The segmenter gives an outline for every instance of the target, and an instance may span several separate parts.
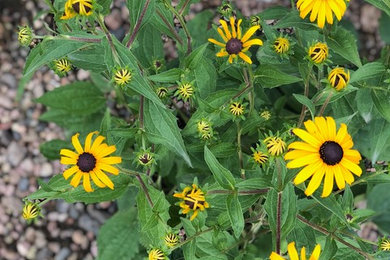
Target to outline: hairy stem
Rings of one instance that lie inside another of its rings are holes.
[[[96,17],[99,24],[105,34],[110,46],[114,59],[117,64],[120,64],[119,58],[117,52],[113,43],[112,38],[110,33],[105,25],[104,20],[104,16],[100,15],[97,15]]]
[[[278,193],[277,202],[277,213],[276,238],[276,253],[279,254],[280,254],[281,235],[281,215],[282,197],[282,192],[280,192]]]
[[[322,115],[330,101],[333,95],[333,92],[330,92],[328,96],[323,104],[320,109],[318,116],[322,116]]]
[[[140,183],[140,185],[142,189],[143,190],[146,197],[151,208],[155,207],[154,206],[154,205],[153,201],[152,201],[146,186],[140,175],[141,174],[137,174],[135,175],[137,179]]]
[[[139,125],[140,129],[144,130],[144,96],[141,95],[140,97],[139,114]]]
[[[207,192],[208,195],[215,194],[233,194],[236,192],[240,195],[249,195],[262,194],[266,194],[269,190],[269,188],[265,188],[263,189],[245,190],[238,191],[226,190],[212,190]]]
[[[141,26],[142,22],[143,19],[150,3],[150,0],[147,0],[144,7],[143,8],[141,12],[140,16],[139,16],[133,31],[126,46],[127,46],[128,49],[134,41],[137,34]]]
[[[183,13],[188,4],[189,4],[190,0],[186,0],[182,7],[180,8],[179,13],[181,15],[183,15]]]
[[[169,22],[163,15],[159,10],[156,10],[156,12],[157,14],[168,28],[172,34],[173,34],[176,41],[179,42],[182,46],[183,42],[183,41],[178,34],[171,24]]]

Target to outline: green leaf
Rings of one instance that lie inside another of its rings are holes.
[[[136,216],[136,209],[133,207],[127,210],[118,212],[112,217],[106,221],[99,231],[97,240],[98,248],[98,259],[102,260],[109,259],[132,259],[139,252],[139,248],[138,239],[133,239],[138,237],[138,224]]]
[[[129,16],[131,29],[133,30],[136,25],[138,20],[142,14],[145,6],[147,2],[149,2],[149,6],[147,7],[146,11],[143,15],[142,23],[141,24],[140,29],[146,24],[149,22],[152,17],[154,13],[155,7],[155,0],[136,0],[138,1],[132,0],[127,0],[126,3],[128,9],[130,13]]]
[[[155,82],[164,83],[175,83],[180,80],[180,77],[182,73],[182,70],[178,68],[175,68],[171,69],[155,75],[152,75],[148,76],[148,79]]]
[[[102,45],[100,44],[91,44],[74,52],[69,54],[68,57],[72,64],[73,65],[80,69],[88,70],[90,71],[97,72],[97,73],[105,71],[107,69],[105,64],[101,62],[104,60],[104,49]]]
[[[375,106],[385,120],[386,119],[389,123],[390,121],[390,89],[386,90],[374,90],[371,92],[371,96]]]
[[[110,11],[111,3],[112,5],[112,0],[97,0],[97,3],[102,6],[102,10],[99,12],[104,15],[108,15]]]
[[[50,160],[53,160],[60,159],[60,150],[63,149],[67,148],[68,149],[72,149],[72,145],[68,142],[63,140],[55,139],[44,143],[40,145],[40,151],[44,156]]]
[[[379,29],[379,33],[381,38],[385,43],[390,44],[390,35],[388,32],[388,30],[390,26],[390,16],[385,14],[386,13],[382,13],[380,20]]]
[[[162,137],[155,141],[163,145],[183,158],[189,166],[191,166],[191,162],[189,157],[186,151],[183,140],[176,122],[176,118],[165,108],[158,107],[154,102],[145,101],[145,107],[144,111],[145,121],[145,127],[148,131],[146,132]]]
[[[281,19],[279,21],[274,27],[277,28],[288,28],[292,27],[299,28],[307,30],[312,30],[315,28],[315,24],[312,23],[307,20],[309,19],[303,19],[299,16],[299,12],[295,10],[292,10],[292,11],[288,13]]]
[[[190,69],[195,69],[199,66],[203,59],[203,56],[205,52],[208,45],[208,43],[206,43],[193,50],[189,56],[184,59],[184,67],[186,67]]]
[[[315,195],[312,195],[313,199],[314,199],[322,206],[331,212],[343,222],[344,224],[349,225],[344,214],[344,212],[339,202],[338,202],[333,194],[325,198],[323,198],[317,195],[317,194],[313,194]]]
[[[380,229],[385,231],[386,233],[390,233],[390,196],[389,192],[390,186],[389,182],[384,184],[378,184],[368,193],[367,198],[367,208],[374,210],[378,214],[373,220],[374,223],[379,226]]]
[[[320,256],[320,260],[324,260],[333,259],[332,257],[336,254],[337,250],[337,245],[336,243],[331,236],[328,236],[326,239],[325,246],[323,251],[321,250],[322,252]]]
[[[196,90],[198,91],[201,98],[204,98],[208,96],[215,91],[216,87],[217,74],[214,66],[210,59],[206,58],[204,58],[200,61],[199,65],[194,68],[193,71],[196,83]]]
[[[213,16],[213,12],[210,11],[212,10],[204,10],[196,15],[194,18],[187,22],[187,25],[188,29],[191,33],[192,41],[192,45],[194,48],[198,47],[201,43],[207,42],[207,38],[208,38],[207,32],[209,28],[209,24]]]
[[[91,114],[101,109],[105,106],[105,99],[102,93],[92,84],[88,82],[75,82],[68,85],[62,86],[44,94],[44,95],[37,99],[36,101],[40,103],[50,107],[51,109],[55,109],[68,112],[69,114],[81,116]]]
[[[373,78],[376,78],[382,75],[386,70],[385,66],[381,63],[377,62],[372,62],[364,65],[354,72],[351,76],[350,83],[358,82],[362,81],[366,81]]]
[[[227,198],[226,202],[227,210],[232,228],[234,233],[235,237],[238,238],[240,237],[245,225],[243,214],[240,202],[239,202],[237,193],[230,195]]]
[[[156,29],[151,25],[147,24],[137,35],[138,47],[131,50],[145,68],[153,66],[153,61],[157,59],[161,59],[164,57],[163,44],[161,37],[161,32]]]
[[[310,99],[303,95],[297,94],[293,94],[293,95],[297,100],[300,103],[308,108],[311,114],[313,121],[316,112],[315,107],[313,103]]]
[[[277,68],[274,66],[268,65],[260,65],[255,72],[254,79],[255,77],[255,81],[260,83],[264,88],[271,88],[278,87],[278,86],[290,84],[302,81],[303,80],[295,76],[290,75],[281,71]]]
[[[327,39],[327,43],[328,43],[330,49],[338,54],[347,60],[351,62],[357,66],[360,67],[362,66],[360,59],[355,37],[354,36],[351,32],[341,27],[337,27],[337,28],[336,32],[332,33]]]
[[[221,165],[213,154],[207,147],[208,146],[204,146],[204,158],[215,179],[223,188],[233,190],[235,189],[235,183],[236,183],[233,175],[230,171]]]
[[[23,92],[24,86],[27,82],[33,75],[36,70],[52,61],[63,57],[77,51],[92,44],[88,43],[61,39],[46,38],[35,48],[31,51],[26,60],[25,66],[23,72],[23,76],[19,82],[18,93],[19,98]]]
[[[384,11],[389,17],[390,15],[390,1],[388,0],[364,0],[367,2]]]

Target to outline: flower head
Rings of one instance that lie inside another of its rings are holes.
[[[154,59],[156,60],[153,60],[152,65],[153,63],[153,68],[157,73],[163,66],[163,60],[158,59]]]
[[[380,239],[378,249],[382,251],[390,251],[390,240],[388,238],[382,237],[384,238]]]
[[[250,18],[250,22],[251,26],[262,26],[260,25],[261,21],[261,20],[259,16],[251,16]]]
[[[245,110],[245,105],[240,102],[232,102],[229,107],[229,110],[232,115],[237,116],[235,117],[242,116],[244,114]]]
[[[179,238],[177,234],[172,233],[168,233],[168,235],[167,233],[164,239],[165,243],[168,247],[172,247],[176,246],[179,242]]]
[[[260,27],[259,25],[254,26],[250,27],[248,31],[242,36],[241,28],[240,26],[242,19],[238,20],[237,26],[236,26],[234,17],[230,17],[230,21],[231,31],[229,31],[228,26],[226,21],[220,19],[220,22],[224,31],[223,32],[221,28],[217,28],[218,32],[225,43],[223,43],[218,41],[214,39],[209,39],[207,40],[223,48],[215,55],[218,57],[222,57],[229,56],[229,63],[232,63],[234,58],[238,56],[246,62],[252,64],[250,57],[245,54],[249,49],[253,45],[264,45],[261,39],[255,39],[249,40],[250,38]]]
[[[137,153],[137,163],[142,166],[148,166],[154,163],[154,154],[152,153],[148,150],[141,150],[141,151]]]
[[[328,56],[328,47],[326,43],[318,42],[317,43],[313,45],[309,48],[308,53],[310,60],[317,64],[323,63],[327,58]]]
[[[290,42],[288,38],[284,37],[279,37],[274,41],[274,45],[273,46],[275,50],[278,54],[286,54],[290,49]]]
[[[298,0],[297,7],[300,12],[300,16],[303,20],[311,11],[310,20],[313,23],[317,18],[317,23],[320,28],[323,28],[325,24],[325,20],[329,24],[333,24],[333,13],[335,14],[336,18],[340,21],[346,10],[346,5],[345,0],[325,0],[327,1],[319,0]]]
[[[117,68],[114,72],[113,79],[116,84],[117,85],[123,87],[128,84],[131,80],[132,78],[132,74],[131,70],[126,67],[124,68]]]
[[[221,15],[225,17],[229,17],[231,16],[233,12],[233,8],[232,8],[231,4],[225,1],[220,5],[222,6],[218,7],[218,11]]]
[[[256,150],[255,150],[252,155],[252,158],[254,162],[260,165],[263,165],[266,161],[267,163],[268,157],[265,153],[264,153],[260,151]]]
[[[198,188],[196,184],[192,184],[192,188],[191,186],[187,186],[181,193],[176,193],[172,196],[182,199],[182,201],[179,205],[182,209],[182,214],[193,214],[190,218],[191,222],[197,216],[199,211],[203,211],[207,208],[209,208],[209,204],[206,202],[204,192],[199,188]]]
[[[289,151],[284,158],[291,161],[287,163],[287,168],[299,168],[305,166],[297,175],[294,180],[294,184],[298,185],[311,177],[311,179],[305,193],[308,196],[312,195],[324,179],[324,185],[322,197],[328,197],[333,190],[334,178],[339,189],[345,188],[345,182],[350,185],[354,180],[352,173],[358,176],[362,174],[362,169],[358,166],[362,155],[356,150],[352,150],[353,144],[352,137],[348,134],[346,125],[342,123],[337,133],[335,120],[331,117],[316,117],[314,121],[309,120],[304,123],[306,130],[298,129],[294,129],[293,133],[303,140],[303,142],[294,142],[288,146]]]
[[[18,38],[19,43],[23,46],[29,46],[33,39],[33,36],[31,28],[28,26],[22,26],[24,27],[19,27]]]
[[[160,87],[156,89],[156,93],[159,98],[162,98],[166,97],[167,93],[168,95],[168,89],[164,87]]]
[[[300,258],[297,251],[297,250],[295,246],[295,242],[292,242],[288,244],[288,253],[290,260],[306,260],[306,252],[305,247],[302,247],[300,254]],[[319,244],[317,244],[314,249],[310,257],[310,260],[318,260],[320,256],[321,250],[321,248]],[[274,252],[272,252],[270,256],[270,260],[285,260],[285,258]]]
[[[176,95],[184,101],[186,102],[188,100],[193,96],[194,92],[194,88],[192,84],[191,83],[183,82],[181,84],[180,82],[177,90],[175,94]]]
[[[65,8],[64,13],[61,19],[65,20],[70,19],[76,16],[77,14],[81,16],[90,16],[93,12],[93,0],[68,0],[65,4]]]
[[[116,151],[116,147],[114,145],[110,146],[103,142],[105,137],[98,135],[92,143],[92,138],[94,134],[98,134],[98,132],[91,132],[86,136],[84,148],[81,146],[78,133],[72,136],[72,143],[76,151],[77,152],[67,149],[61,149],[60,154],[62,155],[60,162],[65,165],[73,165],[73,166],[64,171],[63,175],[66,180],[73,176],[70,183],[73,187],[77,187],[83,177],[83,184],[85,191],[92,192],[93,190],[90,179],[92,178],[93,182],[100,188],[109,187],[110,189],[114,189],[114,183],[107,177],[106,172],[116,175],[119,175],[119,170],[111,165],[121,163],[121,157],[113,156],[108,156]]]
[[[271,114],[270,111],[266,110],[265,110],[261,112],[260,115],[265,121],[267,121],[271,118]]]
[[[61,77],[63,76],[72,69],[72,65],[68,59],[66,58],[60,58],[62,59],[54,60],[54,70],[57,75]]]
[[[337,90],[338,91],[342,90],[343,89],[347,86],[350,78],[350,71],[343,68],[337,67],[333,69],[332,69],[328,76],[328,80],[331,86]]]
[[[270,154],[274,156],[278,156],[282,154],[285,151],[286,147],[286,143],[279,137],[270,136],[265,139],[264,142],[265,143],[269,153]]]
[[[27,202],[26,202],[23,208],[23,215],[22,213],[23,218],[27,221],[32,221],[37,218],[40,214],[41,210],[40,206],[36,203],[34,203],[29,201]]]
[[[204,119],[198,121],[197,126],[197,130],[201,138],[206,140],[211,138],[213,135],[212,127],[211,126],[210,122]]]
[[[162,260],[166,259],[165,254],[161,251],[163,250],[157,249],[153,249],[149,252],[148,259],[151,260]]]

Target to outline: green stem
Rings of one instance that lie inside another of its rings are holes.
[[[152,201],[147,188],[141,176],[139,175],[141,174],[136,174],[135,176],[139,182],[142,189],[143,190],[146,197],[151,208],[155,207],[154,206],[154,205],[153,201]]]
[[[237,122],[237,144],[238,152],[239,162],[241,173],[241,178],[244,179],[245,179],[245,172],[243,160],[243,157],[241,145],[241,134],[242,130],[239,122]]]
[[[276,232],[276,253],[279,254],[280,254],[281,235],[281,219],[282,211],[281,213],[282,207],[282,192],[278,192],[277,203],[277,215]]]
[[[133,43],[138,32],[141,26],[142,22],[143,19],[150,3],[150,0],[147,0],[144,6],[144,7],[141,12],[140,16],[139,16],[133,31],[126,46],[128,47],[126,48],[130,48],[131,44]]]
[[[97,20],[100,26],[104,32],[109,43],[110,47],[111,48],[114,59],[117,64],[121,64],[117,52],[113,43],[111,35],[104,23],[104,16],[100,15],[96,15]]]
[[[186,0],[186,1],[180,9],[179,12],[180,15],[183,15],[183,13],[187,5],[189,4],[190,0]]]
[[[304,85],[304,94],[307,98],[309,94],[309,90],[310,76],[312,71],[312,67],[311,66],[309,70]],[[302,105],[301,113],[300,115],[299,122],[297,127],[299,128],[302,124],[304,120],[306,113],[306,106],[304,105]]]
[[[180,37],[176,31],[169,22],[163,15],[159,10],[156,10],[156,12],[157,14],[164,23],[168,28],[172,34],[173,34],[176,41],[180,43],[179,44],[183,45],[183,41]]]

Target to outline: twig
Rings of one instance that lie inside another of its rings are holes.
[[[100,26],[104,32],[108,41],[114,58],[117,63],[120,64],[119,58],[117,52],[113,43],[113,41],[110,33],[104,23],[104,16],[100,15],[97,15],[97,20]]]
[[[142,188],[147,199],[149,204],[151,207],[152,209],[154,206],[153,201],[152,201],[146,186],[143,180],[142,181],[142,177],[138,174],[135,175],[137,179],[140,183],[141,188]]]
[[[322,115],[325,110],[325,109],[329,103],[333,95],[333,92],[330,92],[328,95],[328,96],[323,104],[320,109],[318,116],[322,116]]]
[[[277,204],[277,213],[276,238],[276,253],[279,254],[280,254],[281,235],[281,214],[282,196],[282,192],[280,192],[278,193]]]
[[[147,0],[144,7],[141,12],[140,16],[139,16],[134,29],[132,33],[126,46],[127,46],[128,49],[134,41],[137,34],[141,26],[143,18],[144,18],[145,14],[150,3],[150,0]]]
[[[310,222],[301,216],[299,215],[297,215],[297,217],[300,221],[314,229],[326,235],[331,235],[332,237],[333,238],[339,242],[352,249],[367,259],[371,260],[375,260],[374,259],[372,256],[358,248],[347,242],[341,238],[335,235],[335,234],[328,231],[324,228]]]
[[[179,12],[180,15],[183,15],[183,13],[186,7],[190,1],[191,0],[186,0],[186,1],[180,9]]]
[[[176,31],[169,22],[162,14],[159,10],[156,10],[157,15],[159,16],[164,23],[164,25],[165,23],[172,34],[173,34],[176,40],[177,41],[182,45],[183,45],[183,41],[180,37]]]
[[[139,125],[140,129],[144,130],[144,96],[141,95],[140,98],[139,115]]]

